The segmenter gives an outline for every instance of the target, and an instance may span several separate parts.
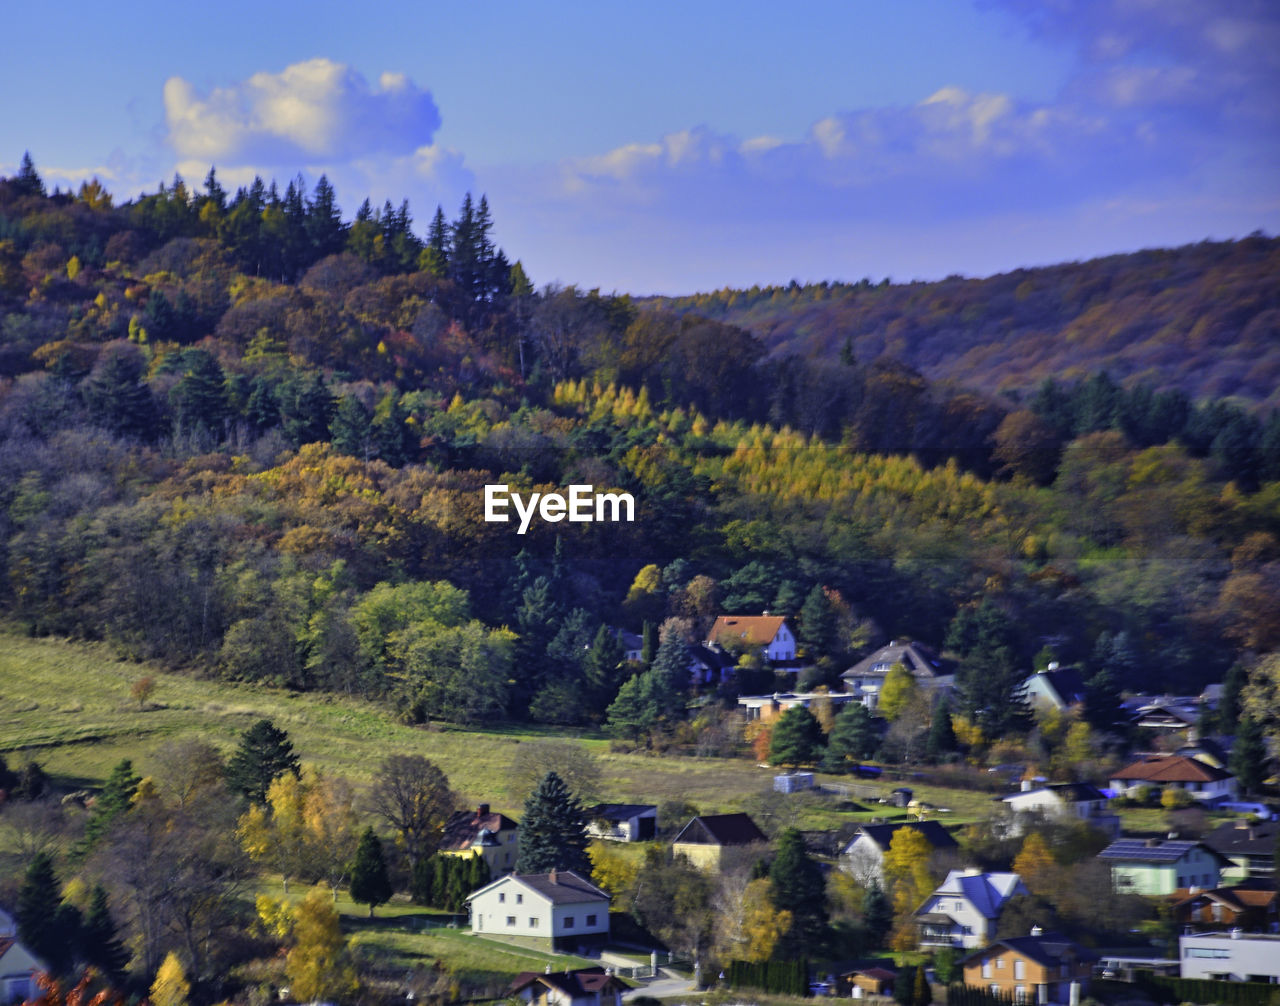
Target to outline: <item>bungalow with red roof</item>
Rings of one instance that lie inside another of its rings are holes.
[[[1237,798],[1237,783],[1233,773],[1193,758],[1174,755],[1153,755],[1144,758],[1112,774],[1109,787],[1119,796],[1133,796],[1145,787],[1182,790],[1197,800],[1207,803],[1216,803]]]

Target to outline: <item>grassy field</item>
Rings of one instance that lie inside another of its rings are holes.
[[[96,786],[122,757],[131,757],[139,771],[147,773],[155,750],[167,739],[198,736],[230,753],[243,730],[263,716],[287,730],[301,759],[357,780],[367,780],[383,758],[392,753],[422,754],[439,764],[463,798],[518,815],[526,793],[514,791],[508,770],[519,744],[558,733],[529,724],[470,729],[434,725],[429,728],[403,725],[386,707],[354,698],[307,694],[165,672],[115,658],[106,646],[51,639],[34,639],[11,633],[0,633],[0,751],[13,766],[29,755],[68,786]],[[597,757],[602,771],[602,798],[630,802],[688,801],[706,813],[745,809],[762,817],[762,823],[831,829],[846,821],[898,815],[904,812],[859,799],[866,812],[853,814],[839,809],[842,801],[805,794],[783,797],[770,793],[773,773],[744,759],[705,759],[612,752],[603,736],[587,734],[576,739]],[[907,782],[918,798],[948,811],[934,816],[946,825],[958,825],[990,816],[992,794],[920,784]],[[1123,810],[1126,830],[1159,831],[1165,827],[1163,810]],[[132,685],[147,674],[156,680],[156,689],[143,709],[131,696]],[[874,787],[885,794],[898,783],[879,781]]]
[[[106,646],[36,638],[0,633],[0,750],[13,765],[29,755],[68,785],[96,785],[122,757],[131,757],[139,770],[146,773],[151,755],[165,740],[195,735],[230,753],[245,728],[265,716],[287,731],[302,760],[358,780],[368,778],[386,754],[419,753],[438,763],[464,797],[517,813],[525,794],[511,791],[508,770],[518,745],[552,733],[529,726],[476,730],[399,724],[385,707],[357,699],[309,694],[204,679],[116,659]],[[746,761],[660,757],[609,752],[608,741],[597,736],[577,740],[599,757],[605,799],[653,802],[682,798],[707,811],[734,809],[744,795],[768,790],[771,774]],[[145,709],[131,698],[132,684],[149,674],[157,685]]]

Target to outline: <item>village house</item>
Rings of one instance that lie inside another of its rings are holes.
[[[657,806],[633,804],[598,804],[586,809],[588,835],[593,838],[626,842],[651,841],[656,836],[657,822]]]
[[[573,871],[552,871],[546,874],[507,874],[472,893],[467,900],[471,916],[472,933],[513,937],[550,949],[576,950],[580,945],[606,943],[609,932],[609,907],[611,896]]]
[[[767,722],[776,718],[789,709],[798,706],[812,709],[815,703],[826,702],[835,715],[849,702],[858,701],[857,695],[845,693],[811,692],[805,693],[787,692],[755,696],[740,696],[736,702],[749,720],[759,720]]]
[[[519,974],[508,991],[507,998],[515,998],[532,1006],[621,1006],[623,993],[629,989],[627,985],[602,966],[574,970],[537,972],[526,972]]]
[[[1277,914],[1277,894],[1274,881],[1252,881],[1242,885],[1204,890],[1192,889],[1175,892],[1173,896],[1173,918],[1184,930],[1201,932],[1228,929],[1238,929],[1247,932],[1280,932],[1280,918]]]
[[[1064,1005],[1082,998],[1087,992],[1097,955],[1063,935],[1043,932],[1034,926],[1027,936],[1001,939],[965,958],[962,964],[965,985],[983,989],[995,995],[1012,997],[1015,1002]],[[1078,985],[1078,995],[1073,997],[1070,990],[1073,984]]]
[[[954,683],[954,667],[950,661],[945,661],[931,648],[921,643],[895,640],[855,664],[841,675],[845,691],[857,695],[868,709],[873,711],[877,708],[884,681],[893,666],[899,663],[908,671],[923,690],[950,689]]]
[[[736,646],[757,649],[762,657],[771,663],[790,662],[796,660],[796,638],[785,617],[771,615],[766,612],[760,616],[724,615],[718,617],[712,627],[705,642],[707,646],[717,645],[724,649],[732,649]]]
[[[1083,703],[1085,696],[1084,682],[1079,670],[1073,667],[1062,667],[1055,661],[1026,679],[1024,687],[1027,700],[1035,709],[1063,711]]]
[[[1112,774],[1109,786],[1117,796],[1135,796],[1145,787],[1182,790],[1196,800],[1209,804],[1235,799],[1237,791],[1236,779],[1231,773],[1194,758],[1172,755],[1150,755]]]
[[[935,853],[958,850],[958,844],[942,824],[936,821],[862,825],[858,828],[851,839],[840,852],[839,868],[849,874],[864,888],[874,883],[884,886],[883,866],[885,853],[889,850],[894,834],[903,829],[910,829],[924,837]]]
[[[1110,865],[1113,885],[1118,892],[1154,896],[1167,896],[1182,888],[1198,887],[1202,889],[1216,888],[1220,882],[1220,870],[1226,859],[1203,843],[1193,840],[1122,838],[1113,842],[1099,853],[1098,858]]]
[[[35,997],[36,991],[34,980],[37,973],[47,971],[48,967],[12,935],[0,936],[0,1002],[7,1004],[24,1002]],[[13,932],[11,917],[6,928]]]
[[[1241,982],[1280,983],[1280,935],[1245,934],[1229,931],[1224,932],[1183,935],[1179,937],[1180,977],[1187,978]]]
[[[457,811],[446,820],[439,849],[442,854],[460,856],[479,856],[484,859],[492,876],[511,870],[518,859],[518,823],[508,817],[491,811],[489,804],[481,804],[473,811]]]
[[[1203,836],[1203,842],[1228,860],[1222,871],[1223,880],[1244,880],[1248,878],[1269,878],[1273,876],[1274,862],[1274,851],[1280,838],[1280,822],[1239,820],[1223,824]]]
[[[769,840],[745,812],[717,815],[703,815],[692,818],[674,839],[672,847],[675,854],[683,856],[696,867],[708,871],[719,870],[728,854],[734,851],[742,851],[748,855],[757,850],[762,853]]]
[[[995,936],[1000,915],[1008,901],[1016,895],[1028,895],[1029,891],[1017,873],[1002,872],[984,873],[977,869],[952,870],[945,880],[925,901],[914,914],[920,930],[920,947],[948,947],[974,949],[987,945]]]
[[[1051,784],[1035,788],[1025,781],[1020,792],[999,798],[1014,815],[1011,834],[1020,834],[1026,817],[1035,815],[1062,820],[1078,820],[1115,838],[1120,832],[1120,816],[1108,812],[1108,798],[1094,786],[1082,783]]]

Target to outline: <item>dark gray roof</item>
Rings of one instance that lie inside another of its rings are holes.
[[[1280,822],[1271,821],[1250,823],[1242,821],[1225,823],[1204,836],[1203,843],[1221,854],[1229,856],[1234,855],[1269,856],[1273,854],[1280,829]]]
[[[766,842],[767,838],[745,812],[719,815],[704,815],[691,819],[674,839],[674,843],[707,844],[725,846],[745,845],[760,842]]]
[[[602,803],[585,809],[586,817],[591,820],[623,821],[652,812],[656,815],[657,805]]]
[[[863,825],[858,830],[858,834],[865,835],[883,850],[888,850],[894,833],[903,828],[909,828],[918,832],[927,840],[934,849],[953,848],[957,846],[957,842],[941,823],[934,821],[908,822]]]
[[[546,897],[553,903],[579,903],[592,900],[609,901],[611,896],[573,871],[557,871],[546,874],[513,875],[521,882]]]
[[[1157,864],[1177,862],[1194,849],[1199,847],[1219,859],[1224,858],[1213,849],[1199,841],[1122,838],[1110,844],[1098,854],[1098,858],[1106,860],[1137,861]]]
[[[1048,683],[1064,705],[1072,705],[1084,701],[1085,695],[1085,688],[1083,679],[1078,669],[1074,667],[1061,667],[1050,670],[1038,671],[1037,675]]]
[[[1097,954],[1061,934],[1047,933],[1039,936],[1028,935],[997,940],[992,945],[965,958],[963,964],[989,953],[994,949],[1002,946],[1013,950],[1047,967],[1054,967],[1073,960],[1094,961],[1099,959]]]

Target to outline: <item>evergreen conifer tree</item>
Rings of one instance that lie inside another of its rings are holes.
[[[775,722],[770,742],[769,763],[775,765],[802,765],[814,763],[824,750],[822,729],[816,718],[806,707],[798,705],[786,710]]]
[[[353,902],[369,905],[369,918],[373,917],[375,907],[388,901],[393,893],[380,842],[372,828],[367,828],[361,837],[353,862],[350,883],[350,892]]]
[[[12,179],[12,184],[18,195],[29,196],[45,196],[46,192],[44,184],[35,167],[34,162],[29,152],[24,152],[20,165],[18,174]]]
[[[253,724],[243,735],[239,746],[227,765],[227,781],[231,789],[244,795],[250,802],[265,805],[267,789],[275,778],[287,770],[300,777],[300,764],[286,732],[275,727],[270,720],[262,719]]]
[[[55,975],[61,975],[69,968],[77,937],[77,922],[61,903],[61,890],[51,856],[41,851],[30,861],[19,890],[16,906],[17,935],[20,941],[36,956],[46,962]]]
[[[131,760],[124,759],[114,767],[103,788],[94,801],[85,829],[84,837],[80,847],[80,852],[86,852],[93,847],[113,823],[130,809],[131,802],[142,779],[134,772]]]
[[[935,707],[926,742],[926,754],[930,760],[936,762],[955,751],[957,746],[951,715],[949,701],[944,696]]]
[[[833,729],[827,738],[827,747],[823,759],[823,767],[829,771],[849,771],[860,761],[872,756],[878,744],[878,736],[870,713],[861,702],[851,702],[846,704],[835,718]]]
[[[799,830],[789,828],[779,837],[776,855],[770,869],[771,899],[776,910],[792,912],[792,927],[783,937],[779,948],[782,956],[796,956],[819,944],[823,938],[828,918],[825,893],[825,882],[821,868],[809,855]]]
[[[1238,781],[1242,794],[1249,794],[1257,791],[1266,775],[1267,752],[1261,725],[1250,716],[1246,715],[1239,722],[1228,765]]]
[[[101,885],[95,885],[80,929],[80,941],[81,955],[84,960],[117,982],[124,974],[130,959],[130,954],[120,941],[114,921],[110,913],[107,893]]]
[[[584,877],[591,877],[591,863],[587,854],[586,815],[578,801],[558,774],[550,770],[526,800],[520,827],[520,849],[516,869],[520,873],[544,873],[553,870],[572,870]]]

